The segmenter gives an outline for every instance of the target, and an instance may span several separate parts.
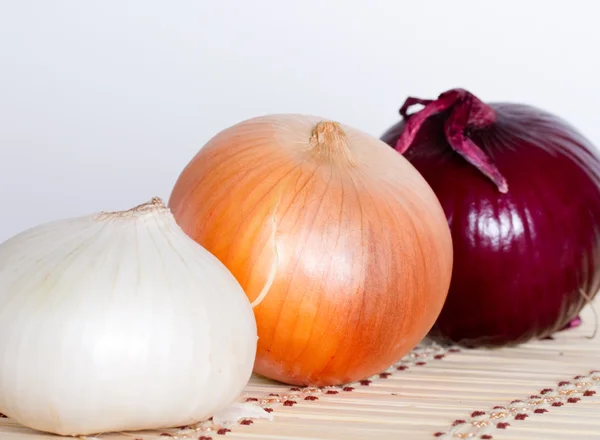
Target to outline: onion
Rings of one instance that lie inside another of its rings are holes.
[[[434,338],[475,346],[514,344],[534,338],[546,337],[572,323],[585,304],[592,300],[600,286],[600,162],[594,147],[572,127],[555,116],[526,105],[510,103],[485,104],[466,90],[456,89],[441,94],[437,100],[407,99],[400,112],[404,119],[389,129],[381,138],[411,162],[430,184],[442,204],[452,232],[454,252],[454,264],[451,285],[446,303],[431,333]],[[423,109],[410,115],[406,112],[415,104],[424,105]]]
[[[212,255],[183,233],[162,201],[155,198],[128,211],[95,214],[51,222],[20,233],[0,245],[0,412],[25,426],[42,431],[71,436],[123,431],[159,429],[192,424],[213,416],[222,418],[245,409],[234,403],[252,374],[257,338],[256,325],[251,306],[242,288],[229,271]]]
[[[349,127],[315,117],[295,115],[272,115],[244,121],[219,133],[204,146],[183,171],[174,187],[169,204],[176,220],[184,231],[223,262],[238,280],[253,303],[259,336],[255,372],[272,379],[296,385],[334,385],[362,379],[381,371],[410,351],[429,331],[443,306],[451,274],[452,253],[449,229],[440,205],[427,183],[407,161],[379,140]]]

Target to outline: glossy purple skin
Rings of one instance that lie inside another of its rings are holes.
[[[600,161],[592,145],[565,122],[549,114],[525,105],[504,103],[489,104],[496,114],[496,120],[485,128],[466,127],[466,135],[489,156],[508,184],[508,192],[502,194],[493,182],[453,150],[446,138],[443,127],[451,112],[447,110],[426,119],[404,155],[428,181],[440,200],[452,231],[454,251],[454,268],[448,299],[430,335],[437,339],[472,346],[494,346],[520,343],[533,338],[543,338],[569,325],[600,288]],[[383,141],[394,148],[406,124],[401,120],[382,136]]]

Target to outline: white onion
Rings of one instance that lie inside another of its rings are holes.
[[[177,225],[169,211],[158,198],[125,212],[99,214],[54,222],[25,231],[0,245],[0,412],[28,427],[63,435],[82,435],[106,432],[164,428],[185,425],[200,421],[223,410],[236,399],[250,377],[256,353],[257,333],[255,320],[249,301],[235,278],[212,254],[186,236]]]

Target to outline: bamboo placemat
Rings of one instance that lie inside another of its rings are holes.
[[[119,440],[180,438],[210,440],[316,440],[451,439],[600,440],[600,386],[600,337],[590,339],[597,323],[589,306],[582,315],[584,322],[581,327],[557,334],[552,340],[535,341],[518,347],[492,350],[468,350],[425,343],[380,375],[359,383],[323,389],[293,388],[254,376],[240,397],[239,402],[252,402],[268,409],[273,417],[273,421],[245,419],[230,427],[214,426],[210,420],[196,426],[167,431],[100,435],[99,440]],[[57,440],[56,436],[41,434],[22,427],[9,419],[0,419],[0,440]]]

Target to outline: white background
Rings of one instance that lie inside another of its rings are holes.
[[[531,104],[563,116],[600,146],[600,7],[591,0],[552,1],[364,0],[203,0],[174,1],[124,0],[0,0],[0,241],[24,229],[46,221],[103,210],[125,209],[158,195],[166,199],[179,172],[205,142],[221,129],[247,118],[267,113],[310,113],[338,120],[378,136],[398,118],[397,110],[407,95],[433,98],[446,89],[464,86],[486,101],[516,101]]]

